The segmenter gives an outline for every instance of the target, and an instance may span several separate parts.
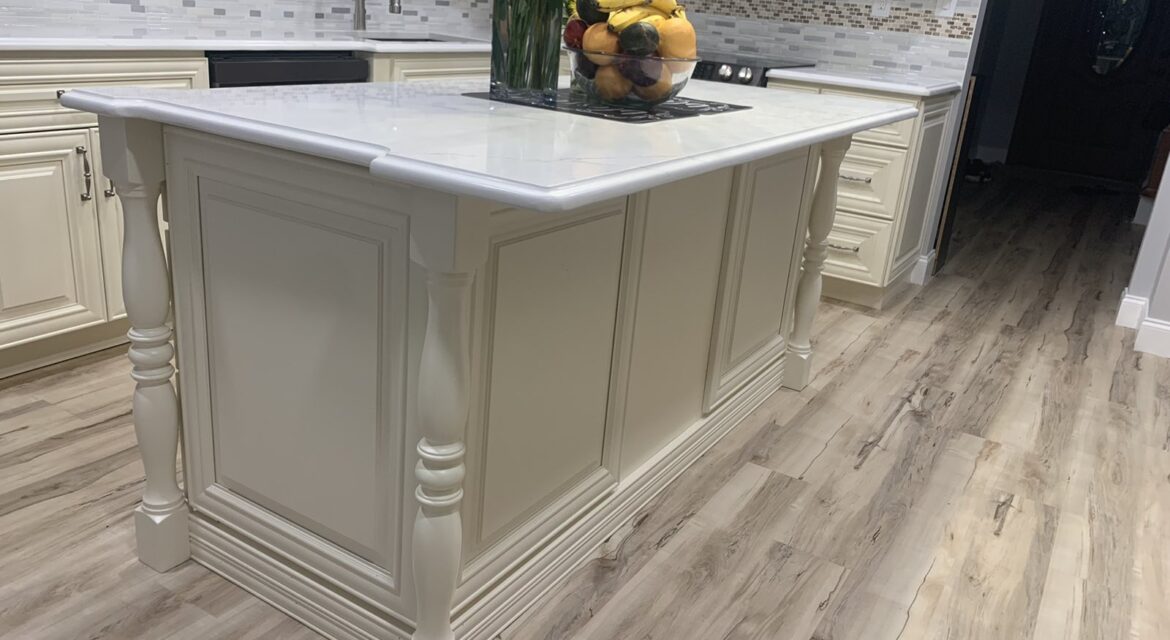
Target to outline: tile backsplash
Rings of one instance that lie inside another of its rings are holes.
[[[818,66],[882,68],[906,72],[919,72],[936,78],[959,79],[964,76],[972,41],[911,33],[867,30],[856,28],[794,23],[687,12],[699,33],[701,50],[758,55],[815,62]]]
[[[956,0],[953,17],[940,17],[937,10],[950,4],[950,0],[894,0],[889,18],[871,17],[872,5],[829,0],[687,0],[688,13],[700,34],[700,48],[720,52],[753,54],[812,61],[820,66],[881,68],[958,79],[963,77],[971,50],[981,0]]]
[[[953,16],[943,17],[938,15],[938,5],[946,5],[946,0],[894,0],[888,17],[873,17],[871,4],[825,0],[687,0],[687,9],[703,13],[746,18],[772,20],[788,23],[852,28],[872,31],[909,33],[967,40],[972,39],[979,5],[978,0],[958,0]]]
[[[352,28],[354,2],[344,0],[101,0],[5,0],[0,5],[0,23],[6,34],[19,33],[24,26],[31,36],[76,35],[79,24],[91,27],[95,35],[115,37],[230,37],[257,38],[311,37]],[[402,14],[389,14],[388,0],[367,0],[368,30],[484,36],[489,28],[491,0],[402,0]]]

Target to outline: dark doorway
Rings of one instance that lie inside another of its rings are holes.
[[[1044,7],[1008,157],[1008,164],[1116,181],[1136,187],[1146,175],[1159,132],[1170,123],[1170,3],[1163,0],[1048,0]]]

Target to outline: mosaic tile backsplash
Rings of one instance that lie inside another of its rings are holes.
[[[816,25],[687,12],[700,35],[700,49],[726,53],[741,53],[815,62],[818,67],[848,68],[855,67],[887,69],[904,72],[919,72],[929,77],[958,80],[964,78],[972,41],[968,40],[894,31],[874,31],[845,26]]]
[[[772,20],[788,23],[854,28],[875,31],[899,32],[968,40],[973,37],[978,9],[978,0],[963,0],[956,5],[954,16],[946,17],[937,16],[938,6],[930,0],[895,0],[888,17],[872,17],[872,4],[824,0],[687,0],[688,9],[696,12],[744,18]],[[939,5],[944,5],[947,0],[939,0]]]
[[[175,37],[276,38],[311,37],[352,28],[354,2],[342,0],[3,0],[0,4],[0,23],[5,33],[32,36],[76,35],[79,23],[92,27],[94,36],[115,37]],[[388,0],[367,0],[368,30],[420,33],[428,32],[485,37],[489,34],[491,0],[402,0],[402,14],[389,14]]]
[[[700,36],[701,49],[712,51],[760,54],[813,61],[822,66],[882,68],[956,79],[963,77],[971,45],[971,34],[981,0],[957,0],[954,18],[938,18],[934,12],[951,0],[895,0],[890,18],[870,18],[870,5],[822,0],[685,0]],[[353,1],[339,0],[5,0],[0,3],[0,27],[5,35],[49,36],[76,35],[81,24],[87,33],[100,37],[328,38],[331,34],[351,29]],[[415,33],[426,32],[488,38],[491,0],[403,0],[403,14],[389,14],[387,0],[366,0],[369,30]]]

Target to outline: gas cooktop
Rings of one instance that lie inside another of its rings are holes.
[[[772,69],[811,67],[816,66],[813,62],[751,54],[735,53],[699,52],[700,61],[692,74],[692,78],[721,82],[725,82],[755,86],[766,86],[767,82],[766,73]]]

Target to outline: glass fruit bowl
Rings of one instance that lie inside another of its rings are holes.
[[[640,56],[617,53],[601,53],[566,47],[569,54],[571,73],[571,90],[583,93],[591,100],[608,105],[637,108],[648,110],[676,96],[686,85],[699,58],[666,58],[654,56]]]

